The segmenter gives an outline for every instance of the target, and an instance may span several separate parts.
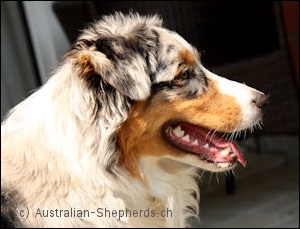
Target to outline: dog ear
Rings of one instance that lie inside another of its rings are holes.
[[[127,96],[133,100],[144,100],[150,95],[151,87],[151,82],[150,77],[156,69],[157,55],[157,35],[153,33],[153,36],[144,36],[127,38],[123,37],[112,37],[102,38],[93,43],[97,50],[91,50],[91,49],[81,52],[81,56],[80,63],[86,62],[83,67],[89,69],[86,71],[91,72],[91,70],[98,75],[101,76],[104,81],[111,85],[124,95]]]

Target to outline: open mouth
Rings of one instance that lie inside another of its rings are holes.
[[[244,168],[246,165],[246,161],[236,142],[229,141],[220,134],[213,131],[210,131],[201,127],[184,122],[169,122],[164,125],[162,131],[162,135],[165,140],[171,145],[176,148],[187,153],[198,155],[200,159],[205,161],[216,165],[223,168],[229,167],[238,161]]]

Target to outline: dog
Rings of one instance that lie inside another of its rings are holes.
[[[246,160],[235,141],[240,133],[251,132],[256,128],[262,128],[264,109],[268,103],[269,96],[245,84],[236,82],[212,73],[201,64],[201,55],[195,48],[176,32],[163,27],[163,19],[158,15],[142,15],[132,12],[128,14],[117,12],[103,17],[84,28],[74,44],[64,57],[61,64],[46,83],[19,104],[10,110],[1,125],[1,218],[6,225],[17,227],[188,227],[190,220],[198,217],[200,194],[198,182],[199,169],[215,172],[224,172],[234,169],[237,164],[246,165]]]

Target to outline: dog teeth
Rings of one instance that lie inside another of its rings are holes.
[[[220,155],[224,157],[227,156],[228,156],[228,155],[231,151],[231,149],[228,145],[228,147],[224,149],[221,151],[220,150]]]
[[[209,148],[209,144],[207,142],[204,146],[205,149],[208,149]]]
[[[218,163],[218,166],[222,168],[227,168],[232,164],[228,162],[224,162],[222,163]]]
[[[198,140],[196,140],[191,144],[194,145],[198,146],[199,145]]]
[[[180,138],[184,136],[184,131],[182,130],[180,125],[179,125],[174,129],[173,130],[173,134],[174,132],[175,136],[180,137]]]
[[[190,142],[190,139],[188,134],[181,139],[187,142]]]

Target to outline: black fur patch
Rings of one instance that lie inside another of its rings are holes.
[[[157,63],[158,55],[158,50],[160,46],[158,34],[150,29],[141,27],[137,28],[128,36],[106,37],[102,37],[96,41],[95,45],[97,50],[105,55],[112,63],[116,71],[108,72],[108,75],[104,74],[102,75],[105,80],[132,99],[135,99],[134,91],[141,90],[147,90],[145,89],[137,89],[138,83],[136,80],[137,76],[142,78],[146,77],[150,81],[153,79],[158,68]],[[139,66],[136,65],[140,62]],[[137,74],[134,76],[131,74]],[[142,80],[146,82],[146,79]]]
[[[113,116],[122,114],[121,109],[123,112],[129,110],[130,105],[132,101],[127,97],[121,97],[120,99],[119,93],[116,89],[105,81],[104,81],[100,75],[95,74],[89,77],[86,82],[87,84],[88,89],[92,91],[94,99],[96,100],[96,107],[92,108],[94,109],[94,115],[97,116],[101,113],[105,112],[105,114],[103,114],[104,118],[111,119]]]
[[[203,71],[201,71],[197,73],[192,70],[193,69],[189,69],[185,71],[184,71],[180,74],[170,81],[166,81],[153,84],[151,90],[151,94],[152,96],[160,92],[161,91],[168,91],[174,95],[175,95],[182,98],[191,99],[196,97],[200,95],[198,94],[204,93],[208,85],[208,82],[206,77]]]
[[[17,210],[18,204],[22,204],[23,203],[18,203],[17,199],[19,199],[19,196],[17,192],[15,191],[13,191],[9,193],[5,191],[2,190],[1,193],[1,228],[9,228],[22,227],[22,224],[19,218],[18,219]]]

